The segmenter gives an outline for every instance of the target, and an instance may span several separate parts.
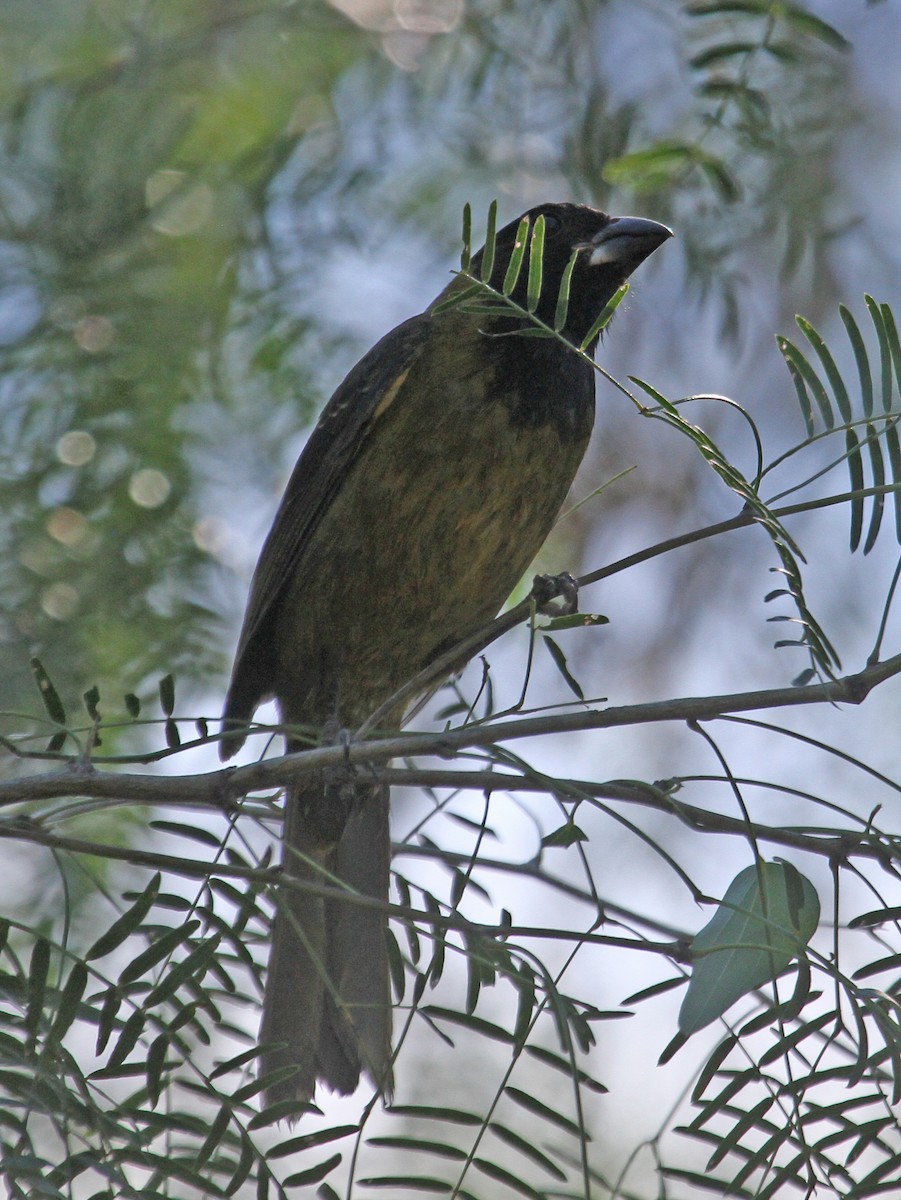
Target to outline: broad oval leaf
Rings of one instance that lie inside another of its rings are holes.
[[[693,940],[694,964],[688,990],[680,1010],[678,1025],[680,1033],[687,1037],[708,1025],[745,994],[774,979],[802,951],[817,927],[821,907],[814,886],[789,863],[765,862],[746,868],[734,879],[714,916]]]

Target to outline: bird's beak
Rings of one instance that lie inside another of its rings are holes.
[[[581,247],[589,251],[589,265],[596,266],[608,263],[627,264],[634,268],[673,235],[673,231],[664,225],[649,219],[627,216],[614,218],[594,237]]]

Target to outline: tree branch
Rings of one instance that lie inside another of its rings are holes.
[[[491,747],[507,741],[554,733],[582,732],[651,723],[709,721],[735,713],[821,704],[860,704],[876,686],[901,673],[901,654],[867,666],[863,671],[823,683],[706,697],[681,698],[616,707],[468,724],[458,728],[433,732],[406,733],[339,746],[320,747],[239,767],[229,767],[201,774],[157,776],[101,771],[81,758],[68,760],[64,769],[0,783],[0,806],[61,797],[105,798],[163,805],[173,803],[229,809],[236,800],[254,791],[280,788],[304,776],[330,768],[385,762],[398,756],[427,755],[452,756],[462,749]],[[177,753],[212,739],[183,745]],[[272,727],[259,727],[259,731],[271,737]]]

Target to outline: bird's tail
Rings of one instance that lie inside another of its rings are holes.
[[[271,1046],[262,1056],[262,1072],[282,1074],[266,1087],[266,1103],[288,1100],[311,1100],[318,1080],[344,1095],[355,1091],[362,1070],[384,1094],[391,1093],[391,1000],[384,911],[361,904],[356,896],[387,902],[390,866],[389,805],[388,789],[381,785],[353,783],[346,822],[337,814],[348,806],[347,796],[333,806],[320,783],[292,790],[286,798],[283,869],[288,880],[334,887],[334,899],[289,884],[278,888],[264,998],[260,1041]]]

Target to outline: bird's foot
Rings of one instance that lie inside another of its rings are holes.
[[[579,586],[577,581],[568,571],[557,575],[535,575],[531,596],[535,601],[538,611],[544,615],[553,616],[566,616],[578,612],[578,594]],[[560,603],[553,603],[559,599]]]

